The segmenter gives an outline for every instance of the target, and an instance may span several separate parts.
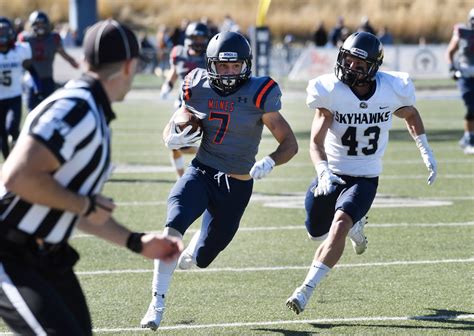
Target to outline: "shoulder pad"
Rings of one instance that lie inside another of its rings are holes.
[[[333,90],[335,86],[337,79],[334,74],[326,74],[318,77],[309,81],[306,91],[307,93],[306,105],[312,109],[321,108],[328,108],[330,103],[330,94]]]
[[[184,79],[182,85],[182,96],[184,101],[188,101],[191,98],[193,89],[194,88],[199,85],[200,82],[207,79],[207,74],[206,70],[200,68],[196,68],[187,74]]]
[[[173,64],[175,64],[177,57],[178,57],[182,54],[183,50],[184,47],[181,45],[177,45],[173,47],[170,53],[170,59]]]
[[[404,72],[384,71],[379,71],[380,74],[387,82],[392,88],[397,95],[405,106],[410,106],[415,104],[415,89],[412,81],[408,73]]]
[[[257,83],[254,84],[256,88],[255,93],[253,97],[253,102],[257,108],[262,110],[266,112],[270,112],[279,111],[281,108],[281,96],[282,94],[280,89],[278,83],[271,78],[266,76],[262,77],[254,77],[250,79],[253,80]]]

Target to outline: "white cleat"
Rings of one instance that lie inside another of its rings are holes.
[[[474,153],[474,147],[473,145],[470,145],[466,146],[463,150],[464,154],[471,155],[473,155]]]
[[[185,249],[181,254],[178,260],[178,268],[182,270],[188,270],[192,268],[194,266],[196,266],[196,264],[194,260],[193,259],[193,255]]]
[[[362,219],[355,223],[348,233],[348,237],[350,238],[355,253],[359,255],[364,253],[366,251],[367,247],[368,241],[364,233],[364,227],[367,222],[368,218],[369,217],[365,216]]]
[[[304,311],[305,308],[311,295],[309,291],[310,288],[305,285],[303,285],[297,288],[296,288],[292,295],[287,299],[286,306],[297,314],[299,314]]]
[[[140,325],[141,323],[141,328],[148,328],[154,331],[158,328],[161,322],[164,313],[165,307],[156,307],[152,301],[145,315],[142,319]]]

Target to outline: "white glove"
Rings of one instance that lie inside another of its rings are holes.
[[[172,121],[170,123],[170,131],[168,135],[165,139],[165,145],[170,149],[179,149],[183,147],[199,147],[200,144],[198,142],[202,137],[202,133],[200,129],[196,130],[194,133],[188,134],[191,131],[192,127],[191,125],[186,127],[183,131],[179,132],[176,129],[176,124]]]
[[[333,174],[333,172],[329,169],[327,161],[321,161],[316,167],[318,178],[318,182],[317,186],[314,191],[314,196],[328,195],[336,190],[338,184],[342,185],[346,184],[344,180]]]
[[[258,180],[263,178],[267,176],[272,170],[275,165],[275,161],[269,156],[267,156],[262,159],[256,162],[251,169],[250,172],[251,177],[255,180]]]
[[[172,90],[172,86],[170,82],[168,81],[167,81],[162,85],[160,93],[160,99],[165,100],[167,99],[169,94]]]
[[[429,176],[427,181],[428,185],[432,185],[436,179],[437,173],[437,164],[432,151],[428,143],[427,138],[425,134],[422,134],[415,137],[416,144],[420,151],[423,161],[427,168],[429,172]]]

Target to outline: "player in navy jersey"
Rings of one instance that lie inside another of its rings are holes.
[[[464,119],[464,134],[459,143],[465,154],[474,154],[474,7],[469,12],[467,25],[461,24],[455,25],[452,37],[450,41],[446,52],[446,56],[453,78],[456,79],[460,91],[466,108],[466,113]]]
[[[187,75],[182,86],[182,94],[185,107],[196,114],[202,121],[202,136],[198,131],[190,134],[190,126],[178,133],[172,118],[164,131],[165,144],[172,149],[187,146],[198,146],[197,155],[180,179],[176,182],[169,195],[165,233],[181,239],[190,225],[203,214],[201,230],[196,233],[178,262],[155,262],[152,290],[153,296],[147,312],[140,323],[143,328],[157,329],[160,323],[165,309],[165,299],[175,268],[187,269],[195,265],[200,268],[206,268],[231,241],[238,229],[240,221],[251,195],[254,181],[267,176],[275,165],[286,163],[296,154],[298,147],[295,137],[290,127],[279,111],[281,107],[281,92],[277,83],[269,77],[251,77],[251,50],[248,42],[240,33],[224,32],[216,35],[209,42],[206,53],[207,69],[195,69]],[[265,125],[279,143],[276,150],[257,162],[255,158]]]
[[[66,52],[63,47],[60,35],[58,33],[51,31],[51,24],[47,15],[41,11],[35,11],[29,15],[29,23],[31,31],[27,32],[23,32],[18,36],[18,40],[24,42],[28,42],[31,47],[33,55],[33,61],[31,69],[29,69],[30,80],[27,81],[29,86],[27,93],[27,99],[28,109],[31,111],[44,99],[52,93],[57,88],[53,78],[53,65],[55,54],[58,53],[74,68],[78,68],[79,66],[75,59]]]
[[[206,48],[209,40],[209,33],[208,28],[205,24],[198,22],[191,22],[187,27],[185,31],[185,36],[184,45],[175,45],[171,51],[170,58],[170,70],[167,75],[166,79],[162,86],[160,96],[162,99],[166,99],[171,91],[175,83],[178,79],[183,80],[186,75],[195,68],[206,68],[205,55]],[[185,166],[183,153],[194,154],[196,153],[194,146],[188,148],[172,149],[171,154],[171,162],[176,170],[178,177],[183,176]],[[182,103],[181,94],[175,102],[175,108],[180,107]]]
[[[428,184],[432,184],[436,177],[437,169],[436,162],[427,140],[421,116],[414,106],[415,96],[413,84],[406,73],[377,71],[383,60],[383,46],[374,35],[364,32],[357,32],[348,37],[340,49],[338,56],[334,74],[323,75],[310,81],[307,88],[307,104],[315,113],[311,130],[310,153],[317,175],[307,191],[305,205],[307,213],[306,228],[311,239],[323,241],[317,249],[311,267],[302,285],[297,288],[287,301],[288,308],[299,314],[304,310],[316,286],[327,273],[339,260],[344,250],[346,237],[349,237],[356,253],[361,255],[366,250],[367,240],[363,231],[367,213],[371,206],[376,194],[379,176],[382,170],[382,158],[386,148],[393,115],[404,119],[407,127],[421,153],[421,157],[429,172]]]

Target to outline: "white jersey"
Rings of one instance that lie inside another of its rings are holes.
[[[323,75],[309,81],[307,89],[307,104],[311,109],[324,108],[330,111],[334,117],[325,139],[324,143],[330,169],[337,174],[356,176],[374,177],[379,176],[382,171],[382,158],[387,145],[391,126],[393,113],[401,107],[415,105],[415,92],[413,84],[407,73],[378,71],[376,75],[376,89],[373,95],[367,100],[360,100],[347,85],[338,80],[334,74]]]
[[[22,89],[21,85],[23,69],[22,65],[23,61],[32,58],[32,52],[28,43],[20,42],[16,42],[15,47],[11,49],[6,53],[0,53],[0,100],[16,97],[22,94]]]

